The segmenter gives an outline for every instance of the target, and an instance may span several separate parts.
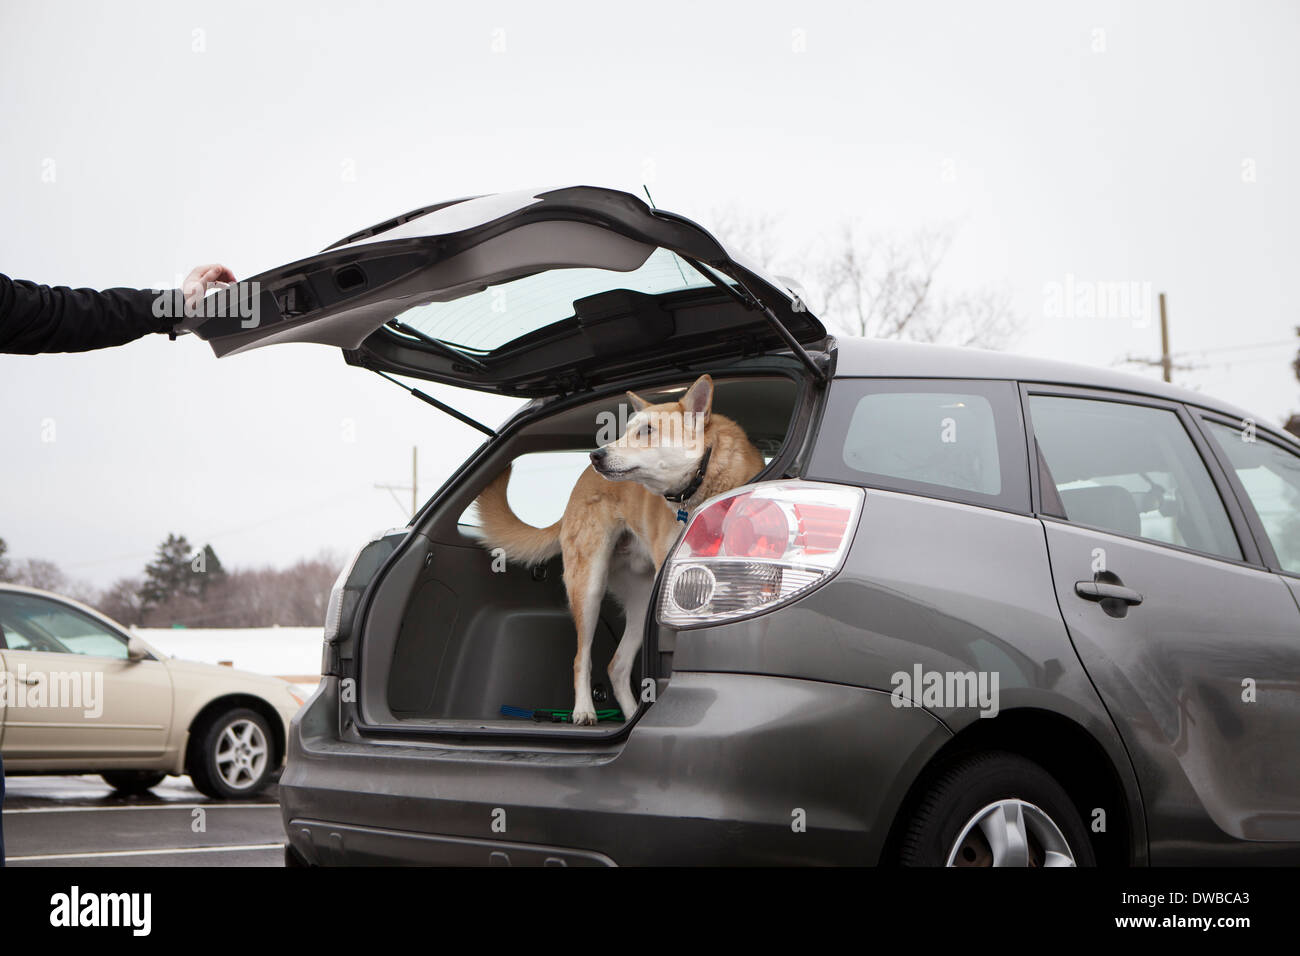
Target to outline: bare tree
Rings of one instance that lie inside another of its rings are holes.
[[[0,538],[0,558],[6,581],[58,592],[95,608],[126,625],[212,627],[316,626],[323,624],[330,591],[344,560],[339,554],[327,550],[285,568],[260,567],[226,571],[209,545],[200,568],[194,566],[189,545],[183,538],[170,535],[142,576],[121,578],[100,592],[86,581],[69,578],[54,562],[33,557],[9,563]],[[164,588],[158,585],[174,579],[175,586]]]
[[[342,564],[342,559],[333,553],[324,552],[314,558],[301,560],[287,568],[278,569],[270,567],[233,569],[210,581],[206,589],[178,592],[159,604],[143,604],[139,617],[150,626],[178,625],[210,628],[284,626],[315,626],[323,623],[330,590]]]
[[[141,594],[144,581],[140,578],[121,578],[101,593],[96,602],[86,602],[93,604],[103,613],[121,623],[129,625],[139,625],[143,623],[145,604]]]
[[[44,559],[28,558],[17,564],[13,576],[14,583],[51,591],[61,591],[67,583],[67,577],[55,563]]]
[[[1015,330],[1008,293],[987,290],[948,292],[939,287],[937,277],[954,239],[950,229],[923,229],[902,240],[861,240],[852,225],[846,225],[838,242],[814,273],[821,296],[822,313],[852,335],[961,345],[995,347],[1005,344]]]
[[[767,270],[775,270],[787,257],[780,238],[781,229],[779,220],[771,214],[748,212],[732,204],[715,210],[710,226],[712,232],[733,252],[738,252]]]
[[[809,308],[832,328],[850,335],[993,348],[1003,347],[1020,327],[1007,292],[987,289],[953,291],[943,287],[938,276],[953,243],[952,227],[927,227],[901,238],[864,237],[859,226],[850,221],[812,250],[792,256],[781,242],[779,224],[770,216],[745,216],[728,207],[714,215],[713,228],[728,246],[747,255],[767,270],[799,280]]]
[[[98,591],[91,583],[83,579],[72,579],[53,561],[37,558],[28,558],[16,563],[10,562],[5,555],[7,548],[4,541],[0,538],[0,581],[8,582],[58,592],[73,599],[93,606],[98,598]]]
[[[75,600],[92,607],[97,607],[101,592],[96,586],[86,579],[76,579],[68,578],[60,589],[60,593]]]

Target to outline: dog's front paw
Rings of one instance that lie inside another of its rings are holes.
[[[574,725],[579,726],[591,726],[597,724],[597,717],[594,709],[575,709],[572,714],[571,720]]]

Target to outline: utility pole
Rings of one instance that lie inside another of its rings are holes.
[[[1140,356],[1130,356],[1123,359],[1124,363],[1144,365],[1161,368],[1163,380],[1168,383],[1172,382],[1172,371],[1176,369],[1184,371],[1196,369],[1198,366],[1191,364],[1175,364],[1170,349],[1168,316],[1166,302],[1166,295],[1162,291],[1159,295],[1160,324],[1161,338],[1161,352],[1158,358],[1152,358]]]
[[[1170,352],[1168,326],[1165,293],[1161,292],[1159,296],[1159,301],[1161,332],[1161,345],[1162,349],[1161,364],[1164,382],[1171,383],[1172,360]]]
[[[411,486],[404,486],[376,483],[374,487],[378,489],[388,490],[401,508],[402,504],[395,492],[409,490],[411,494],[411,514],[413,518],[419,508],[418,477],[418,446],[412,446],[412,459]]]

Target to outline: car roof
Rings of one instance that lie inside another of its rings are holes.
[[[836,336],[834,342],[837,355],[835,377],[905,377],[991,379],[1036,382],[1137,393],[1176,402],[1191,404],[1237,418],[1280,427],[1273,416],[1260,416],[1206,394],[1137,375],[1109,369],[985,349],[944,346],[905,341]]]
[[[79,602],[63,594],[34,587],[11,582],[0,582],[0,590],[16,592],[51,598],[66,604],[70,604],[79,607],[86,607]]]

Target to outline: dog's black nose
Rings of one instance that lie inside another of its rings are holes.
[[[594,464],[598,464],[606,458],[608,454],[608,449],[601,447],[590,453],[591,460]]]

